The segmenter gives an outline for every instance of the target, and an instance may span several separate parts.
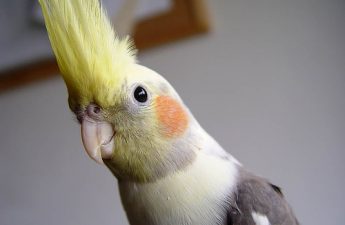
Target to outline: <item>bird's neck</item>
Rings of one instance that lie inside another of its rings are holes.
[[[220,224],[218,218],[225,218],[220,214],[224,213],[226,199],[231,196],[232,191],[235,186],[238,172],[238,162],[224,152],[223,153],[220,146],[211,138],[206,140],[199,152],[197,152],[195,160],[185,168],[156,181],[149,183],[140,183],[125,181],[119,183],[120,192],[123,204],[129,218],[131,225],[137,225],[146,224],[150,225],[179,224]],[[219,215],[213,213],[218,211]]]

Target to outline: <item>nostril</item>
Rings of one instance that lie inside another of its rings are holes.
[[[91,104],[87,106],[86,111],[88,116],[94,119],[101,119],[99,118],[101,115],[101,109],[98,105],[92,104]]]
[[[101,110],[100,107],[96,106],[94,106],[93,111],[95,114],[99,114]]]

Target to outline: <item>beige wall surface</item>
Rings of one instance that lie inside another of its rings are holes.
[[[249,169],[268,178],[274,183],[281,186],[302,224],[325,225],[342,225],[345,220],[345,193],[345,83],[345,2],[341,0],[254,0],[207,0],[214,25],[210,34],[144,52],[139,58],[141,63],[158,71],[171,82],[204,128],[219,141],[224,148],[231,153]],[[115,178],[104,168],[97,165],[88,158],[81,145],[79,127],[67,107],[67,94],[62,80],[58,77],[5,93],[0,95],[0,225],[73,225],[77,224],[90,225],[96,224],[111,225],[127,224],[118,196]]]

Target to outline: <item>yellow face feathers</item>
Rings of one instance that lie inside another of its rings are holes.
[[[114,92],[109,90],[109,88],[115,89],[120,87],[124,77],[129,69],[135,62],[135,50],[133,49],[131,41],[127,38],[123,40],[118,39],[107,17],[98,0],[39,0],[41,5],[51,45],[56,57],[59,67],[67,86],[70,97],[81,103],[86,103],[93,100],[97,101],[105,107],[111,104],[112,99]]]
[[[102,157],[102,147],[93,148],[96,146],[103,146],[100,140],[99,124],[106,124],[114,130],[108,131],[113,135],[107,145],[113,142],[116,149],[106,151],[107,157],[102,159],[117,177],[123,179],[129,179],[144,182],[156,180],[189,165],[194,159],[197,148],[189,143],[194,136],[190,131],[191,117],[176,92],[166,80],[155,72],[143,66],[137,64],[131,42],[127,39],[121,40],[117,38],[109,21],[98,0],[39,0],[44,16],[49,38],[61,72],[68,89],[70,108],[76,115],[82,126],[83,141],[87,151],[94,158]],[[136,91],[139,87],[145,90],[146,96],[144,101],[138,100]],[[91,110],[90,106],[97,106],[97,112]],[[175,147],[183,146],[182,150]]]

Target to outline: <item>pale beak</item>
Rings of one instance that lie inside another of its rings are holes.
[[[101,164],[103,164],[103,159],[108,159],[112,156],[114,148],[115,143],[114,142],[114,137],[115,133],[113,128],[111,124],[107,122],[94,120],[86,115],[83,119],[81,126],[81,131],[82,141],[85,149],[87,153],[92,159]]]

